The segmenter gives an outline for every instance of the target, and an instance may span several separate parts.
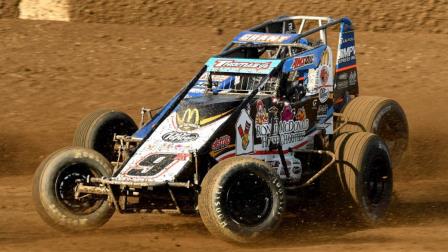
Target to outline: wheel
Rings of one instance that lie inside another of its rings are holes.
[[[73,145],[96,150],[110,161],[117,161],[117,154],[114,149],[114,143],[113,138],[114,134],[123,135],[131,135],[138,129],[134,121],[126,114],[122,112],[111,110],[98,110],[86,116],[81,122],[75,132],[73,141]]]
[[[402,156],[408,145],[408,125],[405,113],[399,104],[394,100],[382,97],[365,96],[361,96],[354,99],[344,108],[343,113],[344,117],[350,122],[341,129],[341,133],[348,132],[362,132],[360,131],[370,132],[380,136],[387,145],[390,151],[392,163],[395,167],[399,165]]]
[[[347,201],[347,206],[358,220],[366,224],[378,224],[387,211],[391,201],[393,186],[393,180],[390,157],[387,147],[380,137],[371,133],[362,132],[356,133],[347,133],[340,136],[335,140],[335,154],[337,158],[337,169]]]
[[[79,182],[86,184],[87,176],[95,177],[110,176],[112,168],[109,162],[100,154],[93,150],[80,147],[68,147],[55,152],[48,157],[41,163],[34,176],[33,193],[33,198],[37,211],[46,223],[59,230],[73,232],[93,229],[101,226],[109,220],[114,212],[114,207],[110,206],[106,196],[87,195],[80,199],[75,199],[75,188]]]
[[[277,228],[281,220],[285,207],[285,198],[283,186],[278,176],[275,172],[269,165],[262,161],[245,157],[235,157],[223,161],[214,166],[206,175],[201,185],[201,192],[199,195],[198,205],[200,215],[206,227],[214,235],[229,242],[245,243],[254,242],[271,233]]]

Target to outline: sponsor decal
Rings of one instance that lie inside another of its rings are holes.
[[[317,118],[318,122],[316,124],[316,129],[321,130],[325,130],[326,132],[326,134],[332,134],[333,132],[333,121],[332,117],[331,117],[327,119],[328,109],[329,111],[329,106],[326,104],[320,104],[317,113]]]
[[[186,131],[187,131],[199,128],[200,121],[200,117],[198,109],[192,109],[188,108],[190,109],[185,110],[181,118],[177,113],[176,117],[176,121],[179,129]]]
[[[354,37],[346,37],[348,38],[343,38],[342,40],[342,44],[350,42],[354,42]]]
[[[270,123],[261,125],[256,125],[256,137],[261,139],[262,148],[266,148],[270,146],[270,144],[278,144],[281,142],[282,145],[300,142],[304,137],[309,127],[309,119],[305,117],[307,116],[303,107],[298,109],[298,112],[295,116],[289,104],[288,104],[283,108],[280,119],[277,114],[279,109],[272,107],[268,110],[274,112]]]
[[[269,43],[280,43],[290,38],[291,37],[287,35],[275,34],[262,34],[248,33],[250,34],[245,34],[241,36],[238,40],[239,41],[246,42],[250,42]]]
[[[194,109],[188,108],[190,109],[185,110],[181,117],[178,112],[177,114],[176,112],[176,117],[177,127],[181,130],[185,131],[189,131],[197,129],[201,126],[205,125],[223,117],[231,112],[231,110],[225,112],[217,115],[211,116],[207,118],[200,119],[200,117],[198,109]]]
[[[357,74],[356,70],[348,70],[350,71],[345,71],[340,73],[337,75],[337,79],[336,88],[339,89],[344,89],[348,87],[349,86],[353,86],[357,84]]]
[[[194,87],[188,92],[188,97],[190,97],[203,96],[207,91],[207,87],[206,87],[202,85],[198,85]]]
[[[326,134],[332,134],[332,121],[327,122],[317,123],[316,124],[316,129],[320,130],[324,130],[324,129],[326,130]]]
[[[314,55],[305,55],[307,56],[302,56],[294,58],[294,60],[291,67],[293,71],[294,70],[304,66],[313,64],[314,60]]]
[[[305,107],[300,107],[299,109],[298,107],[295,118],[297,121],[304,121],[306,118],[306,112],[304,108]]]
[[[318,98],[320,102],[320,103],[324,103],[328,100],[329,96],[330,93],[328,89],[324,87],[320,87],[322,88],[319,88],[318,94]]]
[[[253,131],[253,120],[249,115],[249,114],[248,110],[244,109],[243,109],[240,114],[235,126],[236,132],[236,154],[238,155],[245,154],[253,152],[254,148]]]
[[[213,82],[221,82],[231,77],[228,75],[221,75],[213,74],[211,77]],[[206,72],[204,74],[203,73],[199,79],[199,81],[208,81],[209,75],[209,74],[210,73]]]
[[[320,80],[320,84],[323,86],[326,86],[328,84],[329,76],[329,70],[328,66],[325,66],[325,65],[321,67],[319,73]]]
[[[220,68],[233,69],[248,69],[261,70],[265,70],[270,68],[272,62],[255,62],[247,61],[249,62],[230,60],[225,60],[219,59],[221,60],[216,60],[213,66],[213,68],[217,69],[219,71]]]
[[[338,74],[338,75],[337,79],[340,80],[347,80],[348,78],[348,73],[346,72],[345,72]]]
[[[211,147],[213,151],[218,151],[223,149],[227,147],[231,142],[231,137],[229,135],[225,135],[216,139],[213,143]]]
[[[289,178],[289,179],[298,180],[301,178],[302,172],[302,165],[300,160],[296,158],[288,156],[286,156],[285,159],[289,172],[290,177]],[[277,171],[277,174],[281,177],[279,178],[285,179],[287,178],[282,165],[280,158],[275,158],[271,160],[266,161]]]
[[[162,136],[162,140],[166,142],[178,143],[189,142],[194,141],[199,138],[199,135],[197,133],[183,132],[179,132],[173,131],[171,132],[166,133]]]
[[[293,119],[294,117],[294,113],[293,113],[291,105],[287,102],[285,102],[281,113],[281,120],[284,121],[288,121]]]
[[[338,52],[338,64],[349,62],[353,60],[355,60],[355,46],[351,46],[344,48],[340,48]]]
[[[335,88],[339,90],[342,89],[344,89],[348,87],[348,80],[342,80],[344,81],[340,81],[336,82],[336,86]]]
[[[328,105],[326,104],[322,104],[318,106],[317,114],[317,118],[320,119],[324,118],[325,119],[327,115],[328,107]]]
[[[268,123],[269,117],[268,112],[267,114],[265,106],[263,102],[263,101],[259,99],[259,100],[256,101],[256,112],[255,123],[258,124],[264,124]]]
[[[351,86],[356,85],[357,81],[357,72],[355,71],[351,71],[353,72],[350,72],[348,80],[348,84]]]
[[[349,83],[348,78],[348,72],[340,72],[336,74],[336,79],[337,81],[335,83],[335,89],[337,89],[339,90],[347,88]]]
[[[356,63],[356,54],[355,45],[354,32],[351,28],[350,26],[346,26],[344,25],[343,29],[346,31],[341,32],[339,36],[339,43],[337,53],[337,70],[335,71],[342,71],[342,69],[346,70],[350,67],[353,67]]]
[[[317,92],[317,90],[319,86],[316,69],[309,69],[307,74],[306,76],[305,83],[307,91],[310,95],[318,93]]]
[[[321,64],[324,65],[330,65],[331,63],[329,59],[330,58],[330,54],[328,46],[327,48],[323,53],[322,57],[321,58]]]
[[[206,64],[208,68],[208,71],[226,73],[243,73],[264,74],[268,74],[276,67],[283,61],[279,60],[259,59],[228,58],[219,58],[213,57],[208,60]],[[235,82],[238,82],[238,80],[235,76]]]
[[[250,122],[246,121],[245,124],[245,128],[243,129],[242,125],[239,125],[238,128],[238,132],[242,140],[242,144],[243,150],[246,150],[250,140],[249,139],[249,132],[252,126]]]

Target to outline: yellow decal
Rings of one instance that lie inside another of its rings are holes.
[[[224,116],[230,113],[232,111],[230,110],[228,111],[223,113],[207,118],[200,120],[200,124],[201,126],[207,124]]]
[[[178,127],[183,130],[191,130],[199,128],[201,126],[205,125],[218,119],[230,113],[232,111],[230,110],[226,112],[200,120],[200,115],[198,109],[194,108],[193,109],[189,108],[183,114],[181,118],[178,113],[176,117]]]
[[[179,128],[183,130],[190,130],[194,129],[199,128],[200,118],[198,109],[187,109],[181,118],[177,114],[177,123]]]

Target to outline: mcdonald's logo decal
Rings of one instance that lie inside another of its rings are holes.
[[[201,119],[200,116],[198,109],[194,108],[190,108],[181,113],[177,113],[176,117],[176,121],[178,126],[180,130],[188,131],[196,129],[202,126],[212,122],[226,115],[230,114],[231,110],[225,112],[221,114],[215,115],[207,118]]]
[[[178,127],[182,130],[191,130],[199,128],[200,124],[200,118],[198,109],[187,109],[183,114],[181,118],[178,114],[177,117],[177,121]]]

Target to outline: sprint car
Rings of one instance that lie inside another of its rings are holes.
[[[113,110],[101,110],[91,113],[82,120],[75,133],[73,146],[59,150],[48,156],[40,165],[35,174],[33,195],[38,213],[50,225],[60,230],[73,232],[97,228],[107,222],[116,211],[120,213],[157,212],[198,213],[209,231],[214,235],[230,242],[244,243],[256,241],[273,232],[278,226],[287,208],[287,196],[309,188],[327,189],[325,181],[338,188],[337,201],[344,199],[353,216],[366,223],[378,223],[385,214],[390,203],[393,187],[392,167],[398,164],[408,142],[408,126],[404,111],[396,101],[388,98],[359,95],[354,29],[349,18],[334,19],[326,17],[286,16],[270,20],[240,33],[217,55],[210,58],[192,80],[161,108],[154,110],[142,108],[139,126],[128,114]],[[340,26],[335,58],[327,39],[328,28]]]

